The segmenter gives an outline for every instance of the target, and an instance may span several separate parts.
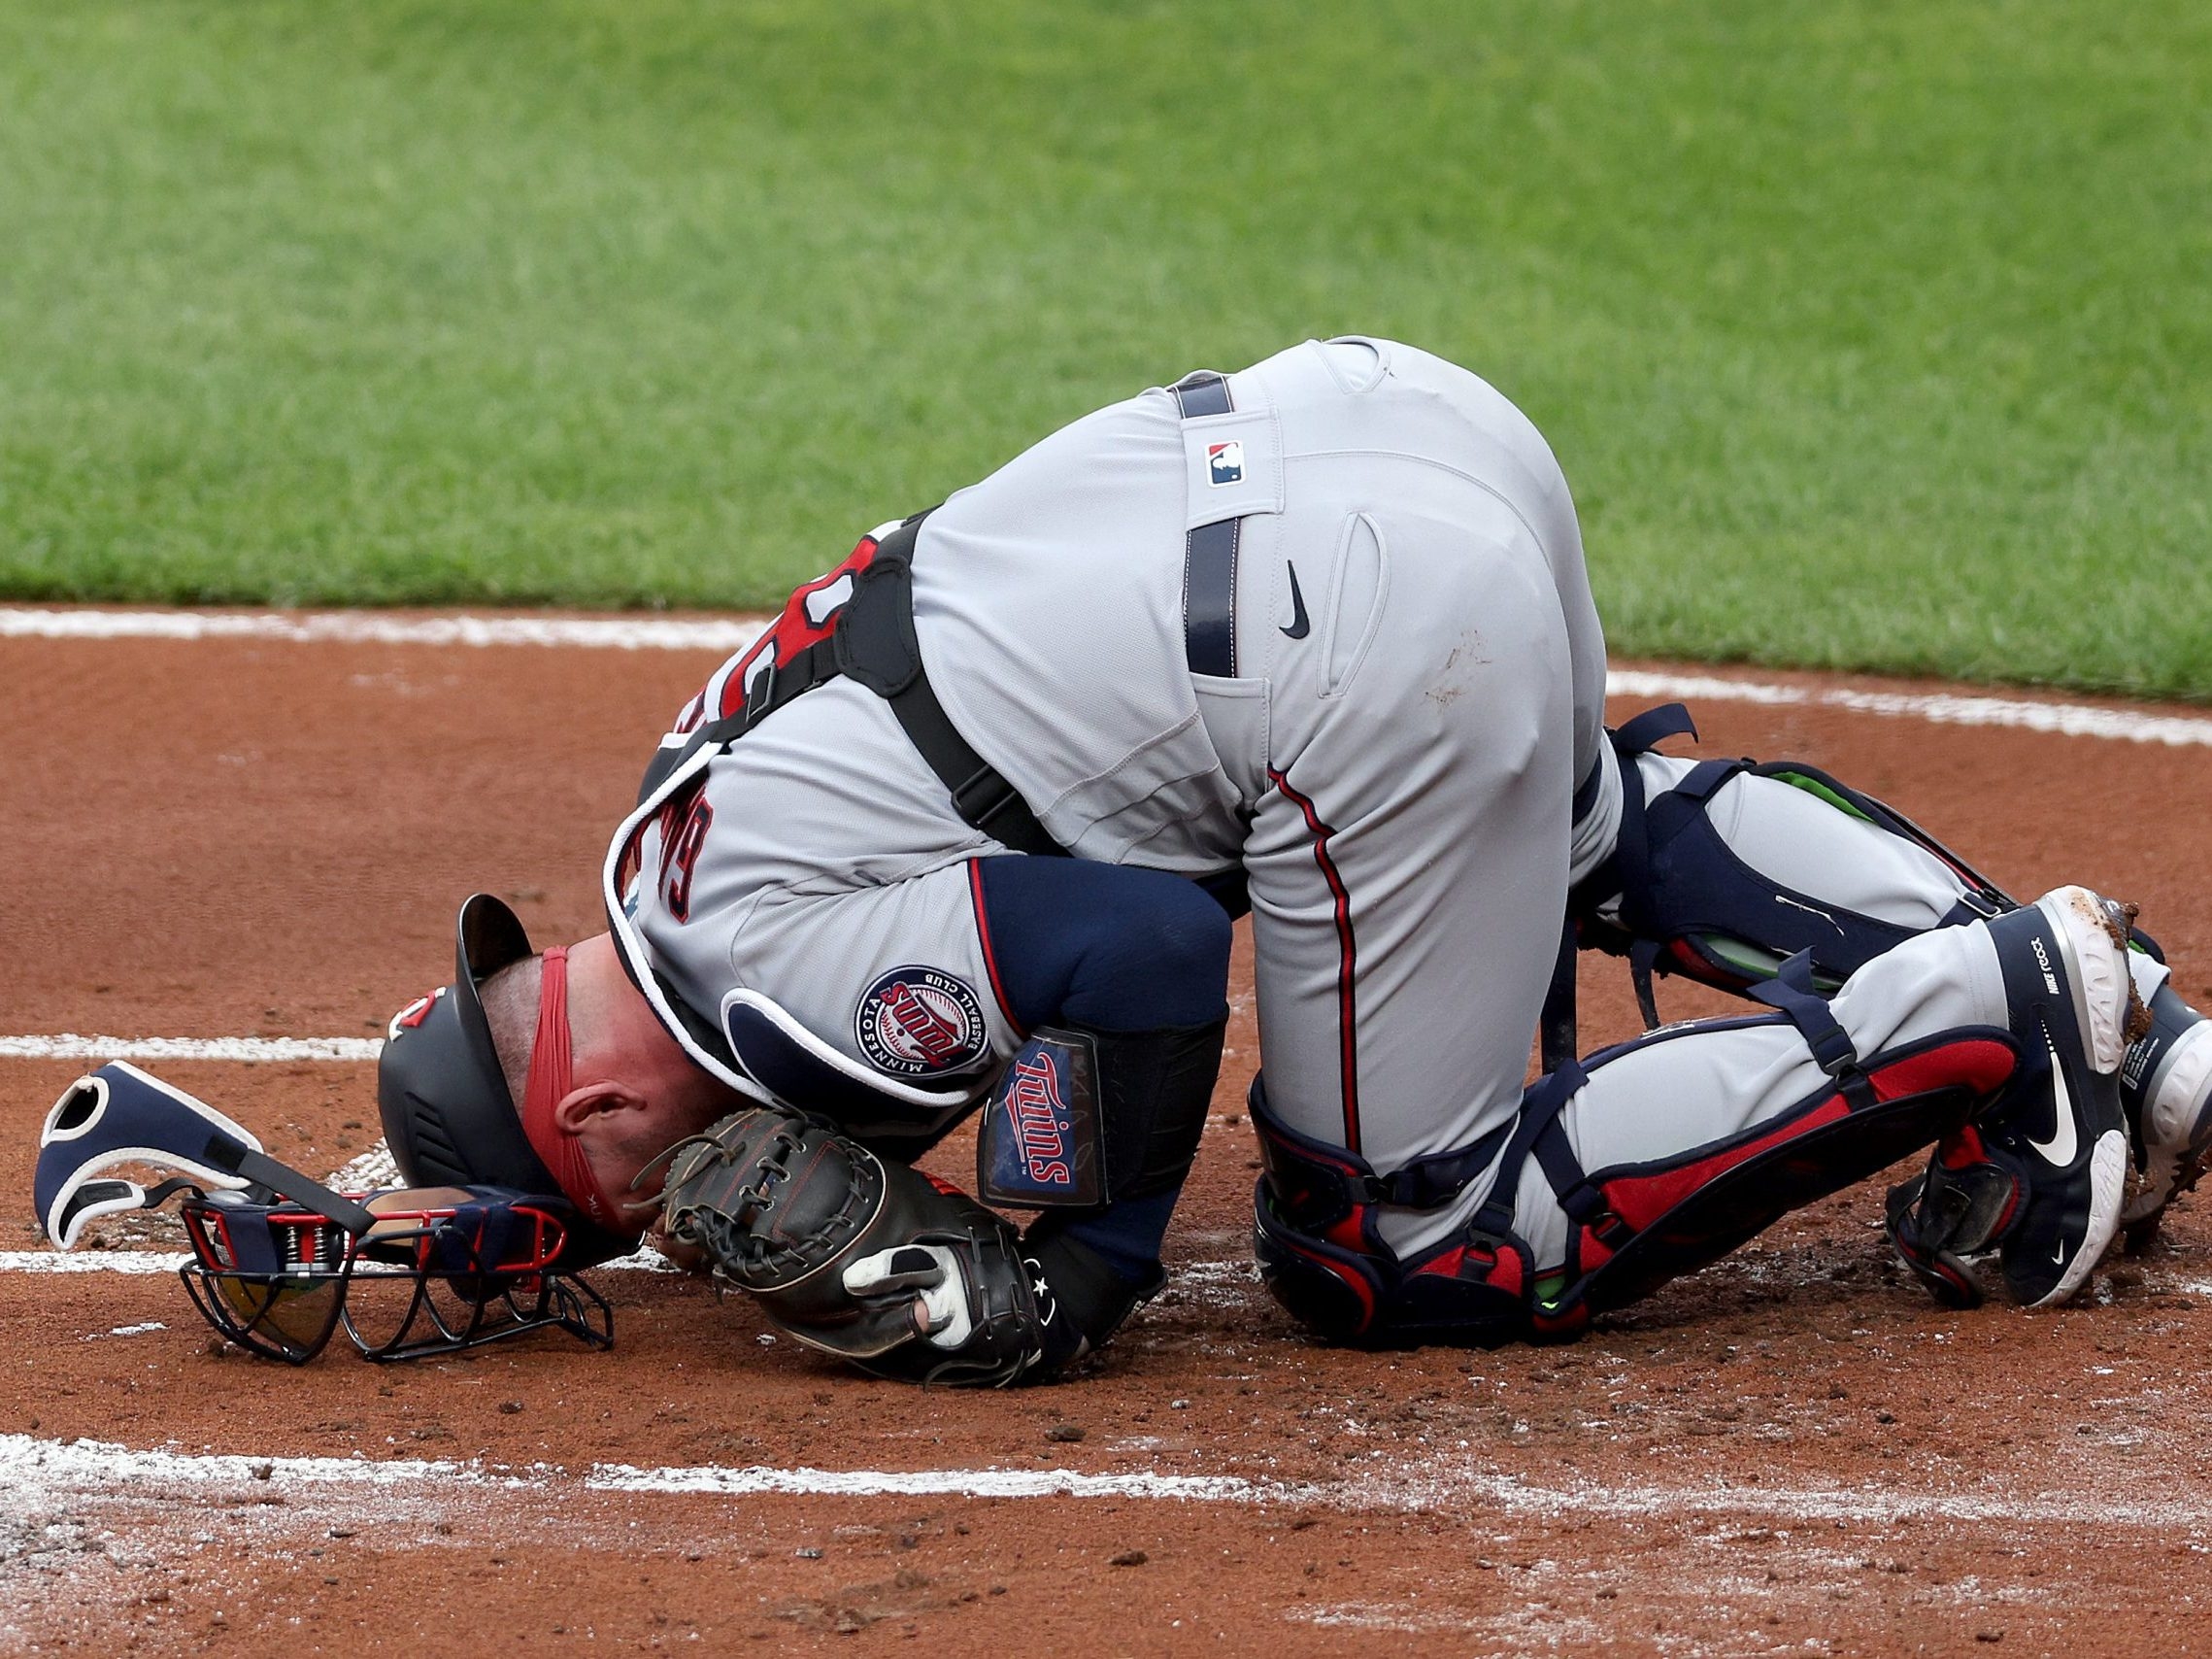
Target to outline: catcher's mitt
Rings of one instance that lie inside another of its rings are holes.
[[[1042,1309],[1015,1230],[988,1208],[902,1165],[887,1165],[861,1146],[808,1120],[763,1107],[735,1113],[671,1150],[661,1202],[665,1229],[676,1241],[701,1249],[717,1276],[752,1292],[773,1324],[800,1341],[891,1379],[1002,1386],[1051,1364],[1050,1303]]]

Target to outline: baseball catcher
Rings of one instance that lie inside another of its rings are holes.
[[[1372,1345],[1558,1337],[1733,1247],[1783,1213],[1932,1143],[1929,1168],[1891,1201],[1896,1248],[1939,1296],[2052,1303],[2073,1294],[2125,1219],[2143,1230],[2195,1168],[2212,1087],[2212,1044],[2124,909],[2076,887],[2020,905],[1890,808],[1807,766],[1679,759],[1658,745],[1690,729],[1679,709],[1605,729],[1605,656],[1566,482],[1535,427],[1486,382],[1415,348],[1354,337],[1301,345],[1235,374],[1200,372],[1083,418],[940,506],[867,533],[679,711],[604,859],[605,934],[538,954],[510,910],[482,894],[462,905],[455,980],[396,1016],[379,1074],[385,1131],[408,1180],[564,1194],[599,1249],[617,1251],[656,1218],[793,1336],[886,1376],[978,1383],[1046,1379],[1100,1344],[1162,1283],[1161,1239],[1198,1145],[1222,1053],[1232,919],[1252,915],[1262,1066],[1249,1103],[1263,1145],[1255,1247],[1275,1296],[1317,1334]],[[1625,954],[1654,1019],[1653,975],[1683,972],[1747,996],[1742,1017],[1667,1028],[1577,1061],[1570,993],[1578,947]],[[917,1173],[913,1161],[969,1113],[982,1116],[974,1198]],[[1539,1030],[1547,1071],[1523,1088]]]

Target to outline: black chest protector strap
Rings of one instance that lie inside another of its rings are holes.
[[[682,747],[661,749],[647,772],[638,796],[641,803],[703,745],[725,746],[796,697],[843,674],[887,699],[906,735],[948,792],[961,821],[1019,852],[1038,856],[1066,856],[1013,786],[960,735],[937,696],[922,664],[913,614],[912,555],[925,513],[915,515],[883,538],[870,561],[855,577],[853,594],[831,619],[831,634],[784,660],[771,659],[747,684],[745,705],[734,714],[701,725]]]

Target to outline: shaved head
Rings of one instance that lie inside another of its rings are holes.
[[[532,955],[500,969],[480,984],[479,996],[512,1100],[519,1111],[525,1098],[529,1065],[534,1045],[544,970],[543,956]]]

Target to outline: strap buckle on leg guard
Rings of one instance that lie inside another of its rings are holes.
[[[1247,1098],[1253,1121],[1259,1134],[1262,1161],[1280,1205],[1303,1226],[1330,1227],[1349,1215],[1379,1203],[1426,1211],[1448,1203],[1494,1163],[1512,1134],[1512,1119],[1466,1145],[1414,1159],[1388,1175],[1379,1174],[1357,1153],[1312,1140],[1288,1128],[1267,1105],[1261,1078],[1256,1077]]]
[[[1569,1059],[1529,1085],[1487,1200],[1474,1218],[1472,1231],[1479,1235],[1514,1236],[1511,1232],[1523,1169],[1532,1155],[1573,1224],[1564,1281],[1572,1285],[1579,1277],[1585,1232],[1625,1225],[1607,1211],[1602,1192],[1589,1182],[1558,1120],[1565,1105],[1589,1079],[1579,1061]],[[1528,1335],[1537,1339],[1573,1339],[1587,1323],[1587,1312],[1578,1302],[1545,1298],[1531,1259],[1526,1289]]]
[[[1748,995],[1787,1015],[1804,1038],[1817,1065],[1830,1077],[1853,1110],[1872,1105],[1875,1095],[1849,1035],[1835,1019],[1829,1002],[1814,989],[1811,951],[1802,951],[1786,961],[1772,979],[1749,988]]]

